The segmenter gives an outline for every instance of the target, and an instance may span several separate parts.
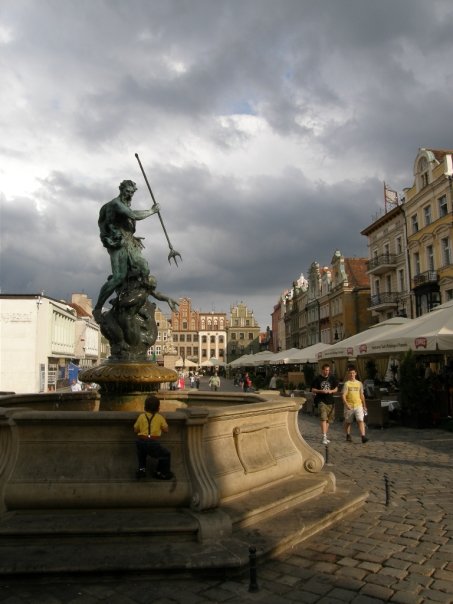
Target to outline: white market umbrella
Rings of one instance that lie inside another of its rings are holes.
[[[437,307],[430,312],[408,322],[407,324],[399,326],[392,331],[384,334],[370,342],[368,346],[368,353],[380,354],[391,354],[397,352],[404,352],[410,349],[416,352],[433,351],[453,351],[453,299]]]
[[[197,367],[197,364],[188,359],[182,360],[184,359],[180,358],[175,362],[175,367]]]
[[[298,349],[295,354],[290,355],[286,358],[284,362],[290,364],[297,364],[314,363],[318,363],[319,354],[331,348],[332,345],[320,342],[308,347],[302,349]]]
[[[395,317],[379,323],[378,323],[363,331],[337,343],[322,351],[318,354],[320,359],[348,358],[358,356],[369,353],[368,344],[381,335],[387,335],[403,324],[412,320],[401,317]]]
[[[224,367],[226,364],[213,357],[201,363],[202,368],[203,367]]]

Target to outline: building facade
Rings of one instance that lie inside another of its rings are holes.
[[[20,295],[0,294],[0,391],[9,391],[19,393],[37,393],[69,387],[69,365],[75,357],[77,316],[75,310],[65,302],[56,300],[40,294]]]
[[[286,305],[285,321],[286,335],[285,348],[305,348],[320,342],[330,344],[364,330],[371,325],[373,321],[369,308],[370,290],[369,281],[366,271],[366,258],[344,258],[340,251],[335,251],[329,267],[320,267],[319,262],[313,262],[309,268],[307,281],[294,283]]]
[[[190,298],[179,298],[179,307],[177,312],[173,311],[171,315],[171,324],[173,343],[174,348],[178,356],[184,360],[188,359],[193,362],[198,363],[200,353],[198,339],[199,313],[192,308],[192,303]]]
[[[169,354],[176,354],[176,350],[174,345],[173,338],[171,320],[161,311],[159,307],[156,307],[155,313],[155,317],[157,328],[157,337],[155,342],[148,351],[148,355],[151,359],[161,365],[164,365],[164,357]]]
[[[253,311],[248,309],[247,305],[242,302],[235,305],[230,308],[230,319],[228,328],[227,353],[228,363],[245,354],[254,354],[259,352],[259,341],[260,327],[254,316]]]
[[[394,316],[411,316],[411,309],[410,290],[406,236],[406,220],[403,205],[397,205],[378,218],[360,233],[368,238],[369,259],[367,265],[367,272],[369,276],[371,289],[370,310],[377,322],[381,322]]]
[[[200,311],[198,315],[198,365],[210,359],[214,358],[223,363],[227,363],[227,320],[226,313],[222,312],[206,312]]]
[[[417,317],[428,312],[441,303],[453,298],[453,254],[452,246],[453,224],[452,220],[453,184],[453,151],[420,148],[414,163],[414,185],[405,191],[404,210],[406,219],[407,245],[409,257],[410,283],[412,298],[412,317]]]

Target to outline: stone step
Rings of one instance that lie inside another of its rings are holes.
[[[197,515],[183,510],[158,511],[136,510],[102,510],[78,512],[42,512],[27,516],[26,511],[3,515],[0,521],[0,576],[26,575],[89,573],[139,572],[157,575],[168,573],[238,573],[249,565],[249,546],[256,547],[258,559],[271,556],[292,546],[335,523],[346,515],[359,510],[367,495],[348,484],[338,484],[335,492],[324,492],[307,500],[290,505],[289,494],[284,494],[286,505],[277,505],[278,510],[272,515],[263,497],[263,513],[249,515],[249,505],[242,515],[237,507],[239,500],[230,503],[230,513],[234,515],[233,532],[220,529],[218,537],[197,542],[200,525],[209,521],[222,527],[223,518],[229,518],[226,509]]]
[[[330,474],[319,474],[314,475],[294,476],[283,481],[275,483],[270,487],[262,487],[223,502],[222,509],[228,513],[235,529],[241,528],[262,522],[293,507],[298,506],[311,499],[319,496],[325,491],[332,487],[332,478]]]

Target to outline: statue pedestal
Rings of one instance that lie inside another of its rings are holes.
[[[100,388],[101,401],[99,411],[144,411],[144,402],[148,395],[159,390],[161,384],[167,382],[174,382],[177,378],[177,372],[161,366],[154,362],[144,361],[131,362],[117,361],[108,361],[95,367],[84,370],[79,373],[79,379],[84,382],[98,384]]]

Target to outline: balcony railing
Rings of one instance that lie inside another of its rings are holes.
[[[438,280],[438,275],[437,271],[429,270],[414,276],[412,282],[413,280],[413,287],[417,287],[425,284],[432,283],[436,283]]]
[[[384,292],[386,293],[381,293],[371,296],[371,300],[370,307],[371,308],[379,306],[383,308],[386,307],[393,307],[398,305],[398,303],[401,299],[401,292]]]
[[[376,274],[383,272],[389,269],[395,267],[396,263],[396,255],[388,253],[379,255],[373,258],[367,262],[367,271]]]

